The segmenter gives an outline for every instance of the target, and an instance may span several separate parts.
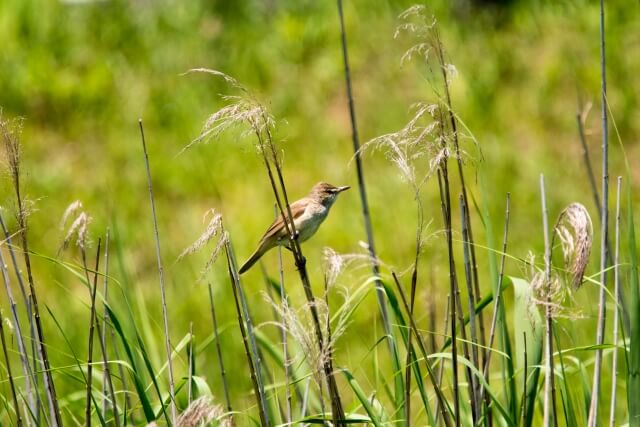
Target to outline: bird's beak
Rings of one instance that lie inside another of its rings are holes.
[[[338,187],[338,193],[342,192],[346,190],[350,189],[350,186],[341,186],[343,187]]]

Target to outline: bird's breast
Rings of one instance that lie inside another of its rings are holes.
[[[299,234],[299,239],[301,242],[309,239],[317,230],[326,217],[328,212],[327,208],[319,204],[315,204],[308,206],[304,213],[295,221],[296,229]]]

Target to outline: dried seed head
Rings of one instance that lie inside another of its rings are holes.
[[[272,305],[281,321],[276,325],[286,330],[302,349],[290,362],[294,364],[305,358],[312,372],[314,379],[318,385],[322,385],[324,380],[323,367],[330,358],[336,342],[343,335],[347,328],[349,320],[351,301],[347,293],[341,293],[344,301],[329,334],[329,326],[330,316],[329,309],[324,298],[316,298],[313,304],[318,316],[324,339],[322,349],[318,341],[311,312],[311,304],[307,303],[297,310],[289,305],[288,301],[274,300],[267,294],[263,293],[265,300]]]
[[[231,425],[228,418],[223,418],[225,415],[223,408],[219,405],[214,404],[210,397],[204,396],[193,401],[178,418],[177,423],[177,427],[193,427],[204,426],[215,420],[219,420],[219,426],[226,427]]]
[[[177,260],[178,261],[182,260],[187,255],[189,255],[199,251],[211,241],[218,237],[218,239],[215,247],[211,253],[200,276],[199,281],[203,280],[205,276],[209,271],[216,260],[228,239],[228,234],[224,230],[222,222],[222,215],[218,213],[213,209],[208,209],[203,216],[203,222],[207,221],[207,218],[211,217],[204,231],[194,243],[182,251]]]
[[[571,276],[571,282],[574,289],[580,288],[581,283],[588,263],[593,241],[592,242],[593,230],[591,219],[585,207],[579,203],[572,203],[561,212],[554,227],[554,236],[558,237],[561,243],[564,259],[565,267]]]
[[[413,116],[405,126],[398,131],[380,136],[365,143],[361,148],[363,152],[368,150],[375,151],[382,151],[387,158],[398,168],[402,179],[410,183],[415,191],[435,171],[433,162],[429,160],[429,166],[425,177],[416,177],[416,170],[421,170],[425,168],[415,166],[416,161],[426,156],[432,158],[437,157],[442,149],[439,143],[437,133],[439,126],[438,120],[433,117],[434,106],[430,104],[418,103],[411,106],[415,111]]]
[[[60,224],[60,229],[63,230],[69,218],[70,218],[75,215],[75,213],[83,208],[82,202],[80,200],[76,200],[69,205],[65,211],[62,217]]]
[[[186,74],[197,72],[206,73],[223,78],[230,86],[241,91],[241,96],[222,96],[223,100],[228,101],[227,105],[210,115],[204,124],[199,136],[182,149],[179,154],[201,142],[205,143],[219,136],[226,131],[241,126],[248,126],[248,131],[242,133],[242,136],[251,135],[259,135],[258,147],[262,152],[266,138],[266,144],[271,144],[269,131],[275,126],[275,121],[264,105],[233,77],[219,71],[205,68],[190,69]]]
[[[373,258],[367,253],[366,254],[362,253],[339,254],[330,247],[325,247],[323,251],[323,256],[325,277],[328,289],[329,288],[333,287],[341,273],[348,267],[356,264],[356,268],[363,267],[370,267]]]
[[[6,120],[2,116],[2,112],[0,109],[0,131],[2,138],[2,143],[4,150],[6,165],[9,173],[15,186],[17,184],[16,180],[19,179],[20,173],[20,166],[21,150],[20,137],[22,130],[23,119]]]
[[[61,250],[67,249],[73,237],[76,236],[76,245],[82,250],[86,249],[89,243],[88,234],[88,225],[91,223],[92,219],[86,212],[80,211],[82,208],[82,203],[79,201],[73,201],[65,211],[60,224],[60,228],[64,231],[64,228],[69,219],[75,217],[65,234],[62,245]]]

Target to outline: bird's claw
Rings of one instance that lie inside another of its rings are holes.
[[[298,270],[302,270],[306,265],[307,259],[306,261],[306,257],[302,256],[301,255],[300,262],[297,264]]]

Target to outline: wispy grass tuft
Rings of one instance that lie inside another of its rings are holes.
[[[39,363],[43,364],[42,376],[48,404],[51,421],[54,427],[61,426],[62,422],[56,391],[46,345],[33,275],[28,240],[28,233],[27,220],[31,203],[24,198],[21,183],[21,149],[20,138],[22,127],[22,120],[16,120],[11,122],[6,120],[0,114],[0,132],[6,160],[13,187],[17,212],[16,216],[19,229],[24,260],[29,287],[28,291],[27,306],[32,308],[33,313],[29,313],[29,320],[33,319],[31,325],[37,349]],[[36,418],[40,417],[37,411]],[[34,367],[35,372],[38,367]]]
[[[193,401],[180,415],[177,420],[176,427],[194,427],[205,426],[214,421],[218,421],[218,427],[231,427],[232,424],[229,418],[227,418],[222,406],[214,404],[211,398],[206,396],[203,396]]]

